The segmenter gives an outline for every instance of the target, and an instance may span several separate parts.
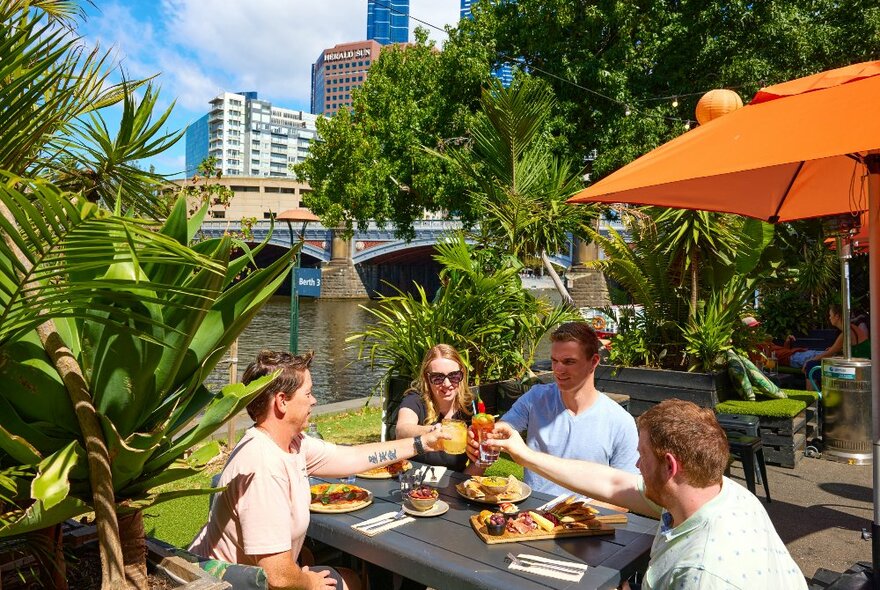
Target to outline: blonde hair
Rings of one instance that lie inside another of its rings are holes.
[[[464,376],[458,387],[455,402],[456,413],[462,413],[468,416],[472,415],[472,406],[474,395],[468,386],[468,369],[459,352],[452,346],[445,344],[438,344],[429,349],[426,353],[421,364],[417,378],[412,382],[411,387],[405,394],[410,395],[420,394],[426,410],[426,416],[423,424],[431,425],[437,422],[439,415],[433,397],[430,383],[427,376],[430,363],[435,360],[441,358],[451,360],[457,363]]]

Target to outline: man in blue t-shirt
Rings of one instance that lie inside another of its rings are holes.
[[[636,464],[638,457],[638,433],[634,419],[622,407],[595,388],[594,377],[599,361],[600,342],[593,329],[583,322],[570,322],[560,325],[551,335],[551,360],[555,383],[536,385],[524,394],[500,420],[519,432],[527,431],[527,444],[532,449],[559,457],[584,460],[604,464],[633,473],[639,473]],[[569,491],[527,469],[523,479],[533,490],[556,495]],[[469,435],[468,457],[474,464],[478,451],[478,446],[471,431]]]

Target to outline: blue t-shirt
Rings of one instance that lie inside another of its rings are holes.
[[[535,385],[519,399],[501,419],[520,432],[527,431],[526,442],[530,448],[559,457],[589,461],[607,465],[637,474],[638,446],[638,431],[633,417],[618,404],[600,392],[596,402],[587,410],[576,416],[565,407],[558,387],[555,383]],[[533,490],[550,494],[557,495],[570,491],[526,469],[523,479]]]

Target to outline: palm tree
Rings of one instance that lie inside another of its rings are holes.
[[[582,186],[579,174],[572,162],[554,155],[549,148],[547,126],[556,104],[550,89],[540,81],[524,78],[506,89],[495,79],[482,93],[481,109],[470,131],[471,143],[463,149],[435,154],[452,162],[474,184],[471,194],[483,209],[478,241],[497,246],[523,260],[528,257],[539,257],[565,302],[573,306],[572,299],[551,263],[549,255],[563,251],[569,245],[569,235],[585,236],[585,229],[596,216],[595,210],[587,207],[569,205],[564,201]]]
[[[669,209],[654,209],[649,213],[657,227],[660,241],[657,247],[662,248],[666,254],[672,255],[675,268],[681,269],[682,281],[686,275],[690,277],[690,303],[689,318],[692,322],[696,317],[698,303],[700,299],[700,266],[709,260],[714,264],[731,265],[739,242],[733,226],[738,225],[733,216],[695,210]]]

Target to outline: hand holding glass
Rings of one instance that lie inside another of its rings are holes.
[[[479,456],[476,465],[483,468],[490,466],[498,459],[499,453],[499,448],[485,444],[492,436],[495,421],[493,415],[480,413],[473,418],[472,424],[475,436],[479,444]]]
[[[460,454],[464,453],[467,445],[467,426],[463,420],[445,419],[441,421],[442,432],[451,438],[447,440],[443,440],[443,447],[445,452],[449,454]]]

